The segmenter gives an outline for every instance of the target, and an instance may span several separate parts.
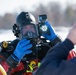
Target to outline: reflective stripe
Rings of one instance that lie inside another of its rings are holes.
[[[3,75],[7,75],[3,67],[0,65],[0,71],[2,74]]]

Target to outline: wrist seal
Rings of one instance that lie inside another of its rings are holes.
[[[13,55],[9,56],[6,62],[10,67],[11,69],[16,67],[17,66],[19,62],[12,57],[12,56]]]

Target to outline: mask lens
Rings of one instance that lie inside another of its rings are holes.
[[[36,26],[34,25],[26,25],[21,28],[21,32],[22,38],[28,38],[26,39],[32,38],[36,38],[38,36]]]

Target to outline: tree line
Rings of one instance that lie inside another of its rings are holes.
[[[35,16],[37,23],[38,21],[38,16],[42,14],[46,14],[48,19],[53,26],[72,26],[73,24],[76,20],[76,12],[75,5],[67,5],[67,7],[63,10],[60,4],[56,2],[51,2],[45,6],[42,4],[41,4],[33,11],[29,11]],[[7,13],[3,16],[0,16],[0,29],[11,29],[16,20],[16,18],[18,14],[16,13]],[[25,11],[27,10],[23,10],[21,11]]]

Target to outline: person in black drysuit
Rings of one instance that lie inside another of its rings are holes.
[[[27,12],[22,12],[17,16],[16,23],[13,27],[13,29],[14,35],[18,38],[13,41],[9,42],[7,47],[6,47],[2,45],[1,45],[2,49],[0,53],[0,63],[8,74],[9,75],[32,75],[32,72],[36,71],[34,70],[38,68],[40,63],[46,54],[49,49],[59,42],[61,42],[61,41],[57,35],[54,31],[51,25],[47,20],[45,23],[45,25],[49,28],[50,34],[51,35],[45,34],[41,34],[40,37],[41,35],[44,36],[45,40],[41,40],[38,35],[38,31],[34,16],[31,13]],[[44,44],[46,40],[49,40],[50,41],[49,44],[47,44],[43,45]],[[40,43],[41,45],[38,50],[37,46],[35,45]],[[4,42],[0,43],[2,44]],[[39,40],[40,42],[38,42]]]

